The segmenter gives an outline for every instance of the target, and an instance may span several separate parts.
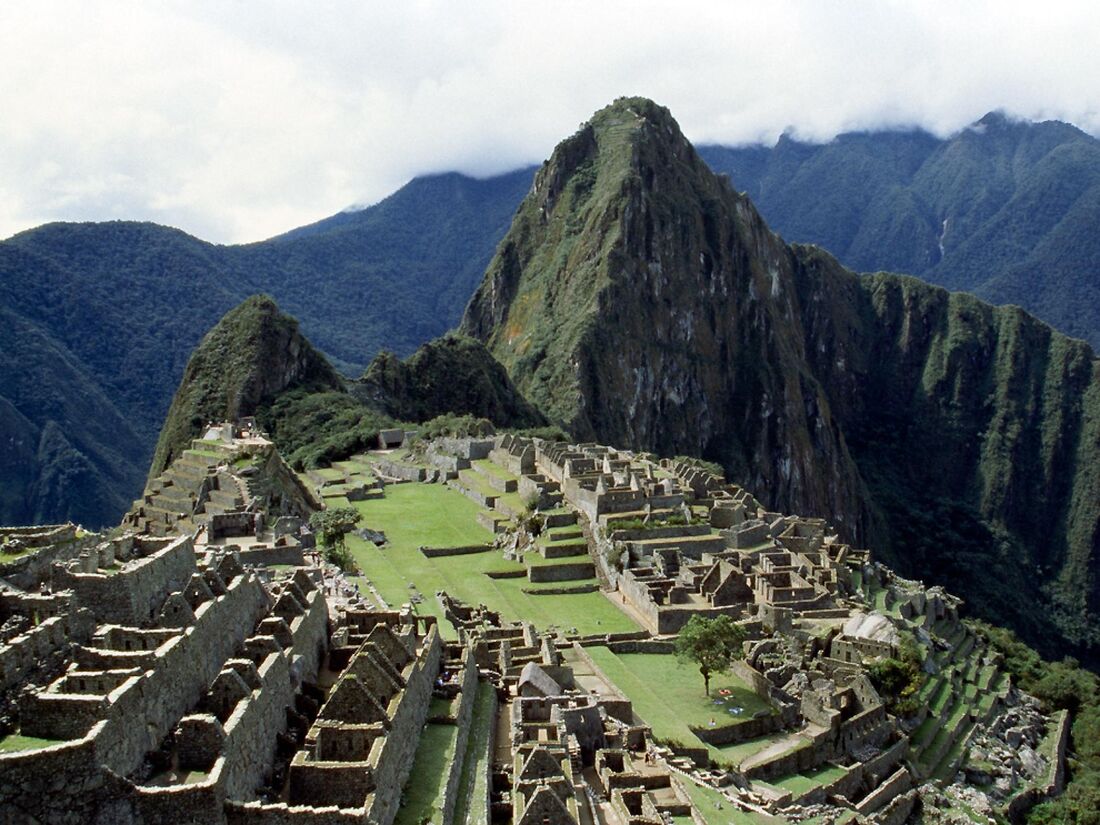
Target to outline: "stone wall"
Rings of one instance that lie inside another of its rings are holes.
[[[124,569],[112,575],[97,573],[72,573],[60,565],[53,566],[53,587],[55,591],[72,589],[81,605],[92,610],[99,622],[129,625],[141,625],[154,616],[169,593],[183,589],[196,569],[196,561],[191,538],[184,536],[148,556],[128,563]]]
[[[225,804],[225,816],[227,825],[364,825],[363,809],[340,809],[335,806],[325,807],[292,806],[281,803],[277,804],[264,804],[257,802],[243,803],[230,801]]]
[[[473,649],[468,647],[463,652],[461,687],[455,721],[458,729],[453,759],[451,763],[445,788],[443,808],[441,813],[442,825],[452,825],[454,810],[466,756],[472,715],[477,702],[478,682],[478,668]]]
[[[595,575],[594,563],[589,559],[588,561],[553,565],[533,565],[528,568],[528,579],[532,582],[550,582],[567,581],[591,578]]]
[[[242,549],[237,551],[242,564],[251,565],[284,565],[303,566],[305,563],[302,546],[277,546]]]
[[[437,438],[433,443],[439,452],[456,456],[469,460],[478,460],[488,458],[490,453],[495,448],[495,441],[491,439],[459,438],[450,437]]]
[[[735,724],[712,728],[706,727],[690,727],[691,731],[703,742],[717,746],[731,745],[779,731],[783,726],[781,718],[776,714],[770,714],[757,718],[750,718]]]
[[[103,779],[97,764],[93,731],[81,741],[64,743],[33,751],[0,754],[0,810],[11,815],[13,822],[38,822],[27,813],[33,811],[43,822],[78,825],[94,821],[98,795]]]
[[[154,788],[136,787],[126,802],[131,805],[135,822],[150,825],[158,823],[221,823],[223,819],[223,808],[224,798],[218,785],[209,779],[203,783]]]
[[[101,702],[98,712],[105,713],[104,723],[97,727],[95,746],[98,759],[116,773],[125,776],[137,768],[148,751],[154,750],[188,710],[193,707],[229,657],[267,609],[268,597],[259,582],[253,576],[239,576],[225,594],[200,606],[195,624],[157,649],[155,668],[126,682],[107,697],[67,697]],[[42,722],[43,726],[57,722],[37,713],[28,715],[23,728],[29,735],[51,735],[35,728]],[[42,704],[48,694],[41,694],[37,709],[48,711]],[[32,730],[28,732],[26,721],[31,722]]]
[[[254,791],[272,764],[277,735],[286,729],[286,708],[293,706],[295,687],[292,680],[287,655],[279,653],[271,653],[258,668],[262,687],[247,699],[239,703],[225,724],[224,766],[218,776],[228,798],[246,800],[253,798]]]
[[[421,650],[406,674],[406,684],[391,718],[391,726],[380,748],[371,748],[371,766],[376,788],[370,800],[367,814],[379,825],[391,825],[400,803],[401,793],[412,767],[421,732],[427,718],[434,682],[439,670],[442,648],[438,628],[433,626],[423,641]]]
[[[77,558],[81,553],[91,552],[103,538],[98,534],[90,534],[78,539],[73,525],[64,525],[49,531],[22,539],[26,545],[41,547],[35,551],[27,552],[15,558],[0,563],[0,578],[24,590],[35,590],[40,583],[49,579],[52,565],[59,562],[64,562]],[[43,546],[31,542],[54,536],[53,541]],[[30,528],[0,528],[0,530],[26,530]]]
[[[427,475],[427,471],[423,468],[383,459],[378,461],[376,465],[379,473],[386,477],[409,482],[419,482],[424,481]]]
[[[81,608],[63,616],[54,616],[46,619],[25,633],[11,639],[0,647],[0,690],[6,690],[20,683],[25,675],[34,669],[53,652],[61,649],[72,643],[81,643],[87,641],[94,630],[95,624],[90,612]]]
[[[291,665],[294,679],[298,681],[312,681],[318,672],[327,646],[328,620],[328,607],[323,593],[318,589],[306,594],[307,602],[305,614],[293,618],[290,625],[293,641],[291,653]]]
[[[72,540],[76,538],[76,525],[69,523],[64,524],[21,526],[8,526],[0,527],[0,540],[18,538],[25,547],[42,547],[59,542]]]
[[[493,549],[492,544],[476,544],[472,545],[447,547],[438,547],[420,546],[420,551],[423,555],[429,558],[471,554],[487,552]]]
[[[607,646],[613,653],[640,653],[675,654],[675,642],[671,640],[645,639],[639,640],[617,641],[610,642]]]
[[[749,686],[752,691],[761,697],[770,700],[770,696],[772,685],[766,677],[742,659],[734,661],[731,666],[731,672]]]
[[[1025,815],[1033,807],[1049,797],[1058,794],[1063,790],[1065,781],[1065,760],[1070,728],[1070,719],[1068,711],[1062,709],[1052,720],[1052,724],[1057,725],[1051,753],[1046,755],[1051,760],[1046,783],[1028,788],[1012,797],[1004,809],[1004,815],[1012,823],[1024,821]]]
[[[896,771],[874,790],[857,803],[856,810],[861,814],[865,816],[875,812],[912,786],[912,780],[906,768],[902,767]]]

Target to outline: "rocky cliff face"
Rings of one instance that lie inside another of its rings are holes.
[[[667,453],[689,453],[717,461],[770,506],[826,516],[855,541],[874,540],[906,574],[947,577],[987,615],[1013,624],[1036,642],[1054,633],[1060,645],[1087,643],[1100,592],[1087,570],[1100,549],[1100,369],[1088,345],[1065,338],[1017,309],[992,307],[897,275],[860,278],[814,247],[788,246],[768,229],[751,203],[705,166],[666,110],[644,99],[623,99],[598,113],[545,163],[466,311],[461,329],[485,342],[527,398],[577,436]],[[1040,611],[1004,595],[1019,587],[1042,602]]]
[[[315,391],[343,389],[341,379],[328,362],[299,332],[297,321],[281,312],[270,297],[259,295],[249,298],[225,315],[203,339],[190,358],[159,437],[149,477],[159,475],[200,432],[203,426],[212,421],[232,420],[255,414],[263,404],[284,391],[299,388]]]

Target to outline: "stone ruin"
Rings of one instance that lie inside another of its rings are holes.
[[[393,611],[320,561],[305,522],[321,499],[298,480],[255,426],[212,426],[146,492],[115,535],[91,535],[72,525],[0,530],[0,735],[17,734],[35,745],[0,753],[0,810],[17,822],[180,822],[276,825],[394,821],[425,730],[440,724],[455,734],[457,756],[445,770],[442,825],[452,825],[466,746],[476,726],[489,730],[482,801],[493,822],[574,825],[613,818],[630,825],[665,825],[671,817],[699,816],[692,785],[706,785],[736,812],[796,819],[845,811],[871,822],[901,823],[923,799],[931,806],[960,799],[1011,816],[1061,787],[1068,717],[1048,720],[1001,674],[999,658],[960,618],[961,602],[943,591],[902,579],[836,537],[825,521],[767,512],[749,493],[696,465],[589,444],[570,445],[512,436],[442,440],[426,445],[415,480],[447,482],[488,508],[487,529],[508,536],[520,514],[509,510],[518,492],[556,532],[551,544],[504,542],[515,553],[564,559],[568,577],[598,577],[608,598],[647,629],[583,638],[563,627],[542,629],[437,593],[450,634],[412,604]],[[745,655],[732,672],[769,708],[733,724],[690,728],[701,745],[659,741],[585,649],[670,653],[677,631],[693,616],[732,616],[746,631]],[[895,715],[867,676],[867,665],[917,644],[926,678],[917,713]],[[707,751],[762,739],[777,743],[719,767]],[[805,790],[789,791],[775,781],[818,770],[835,777]],[[486,459],[505,473],[481,473],[472,487],[459,476]],[[986,756],[985,774],[965,761],[968,749]],[[490,699],[490,716],[474,714],[480,696]],[[411,465],[390,457],[386,466],[404,474]],[[428,557],[465,548],[421,548]],[[493,729],[509,738],[493,745]]]

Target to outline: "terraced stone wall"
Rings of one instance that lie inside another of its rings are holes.
[[[196,569],[196,559],[190,537],[181,537],[167,546],[142,559],[132,563],[123,571],[111,575],[103,573],[73,573],[60,564],[53,567],[53,591],[72,589],[81,605],[91,610],[99,622],[136,626],[144,623],[151,619],[169,593],[183,589]]]

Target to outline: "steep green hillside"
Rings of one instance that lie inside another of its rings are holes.
[[[446,414],[467,415],[487,419],[501,427],[537,427],[546,424],[546,419],[516,391],[503,367],[496,361],[480,341],[452,333],[424,345],[403,362],[387,351],[377,356],[361,379],[350,386],[351,392],[358,398],[400,420],[420,422]]]
[[[1017,303],[1062,331],[1100,346],[1100,238],[1094,230],[1100,210],[1100,141],[1065,122],[1019,123],[994,112],[948,139],[938,139],[922,131],[850,133],[818,146],[783,137],[774,148],[704,146],[699,152],[715,171],[728,174],[736,188],[747,192],[771,226],[789,240],[824,246],[848,266],[861,271],[885,270],[910,273],[952,289],[969,291],[993,303]]]
[[[125,511],[134,489],[139,489],[144,475],[140,465],[144,451],[140,440],[128,421],[75,357],[61,344],[12,311],[0,308],[0,441],[0,509],[10,522],[24,524],[72,520],[90,527],[102,524],[104,507],[116,512]]]
[[[769,230],[751,203],[705,166],[666,110],[644,99],[624,99],[598,113],[545,164],[465,313],[462,330],[486,342],[526,397],[577,435],[661,452],[694,454],[721,462],[736,480],[779,509],[825,515],[854,539],[883,547],[888,561],[909,574],[946,578],[982,614],[1011,624],[1047,651],[1094,645],[1100,589],[1089,571],[1100,552],[1100,368],[1092,350],[1014,308],[997,309],[909,278],[885,275],[860,278],[815,247],[789,247]]]
[[[189,361],[162,430],[149,477],[155,477],[198,436],[206,423],[254,415],[293,467],[322,466],[375,446],[381,428],[423,423],[441,416],[486,419],[501,428],[528,428],[544,426],[546,419],[516,391],[503,367],[495,361],[481,342],[452,333],[423,346],[403,362],[391,353],[381,352],[361,380],[343,379],[302,334],[295,319],[281,312],[270,297],[253,295],[228,313],[207,333]]]
[[[291,391],[320,392],[343,390],[341,379],[325,359],[299,332],[297,321],[281,312],[268,296],[253,296],[225,315],[203,339],[189,360],[160,435],[149,474],[151,478],[157,476],[199,436],[205,424],[255,415],[282,393]]]

